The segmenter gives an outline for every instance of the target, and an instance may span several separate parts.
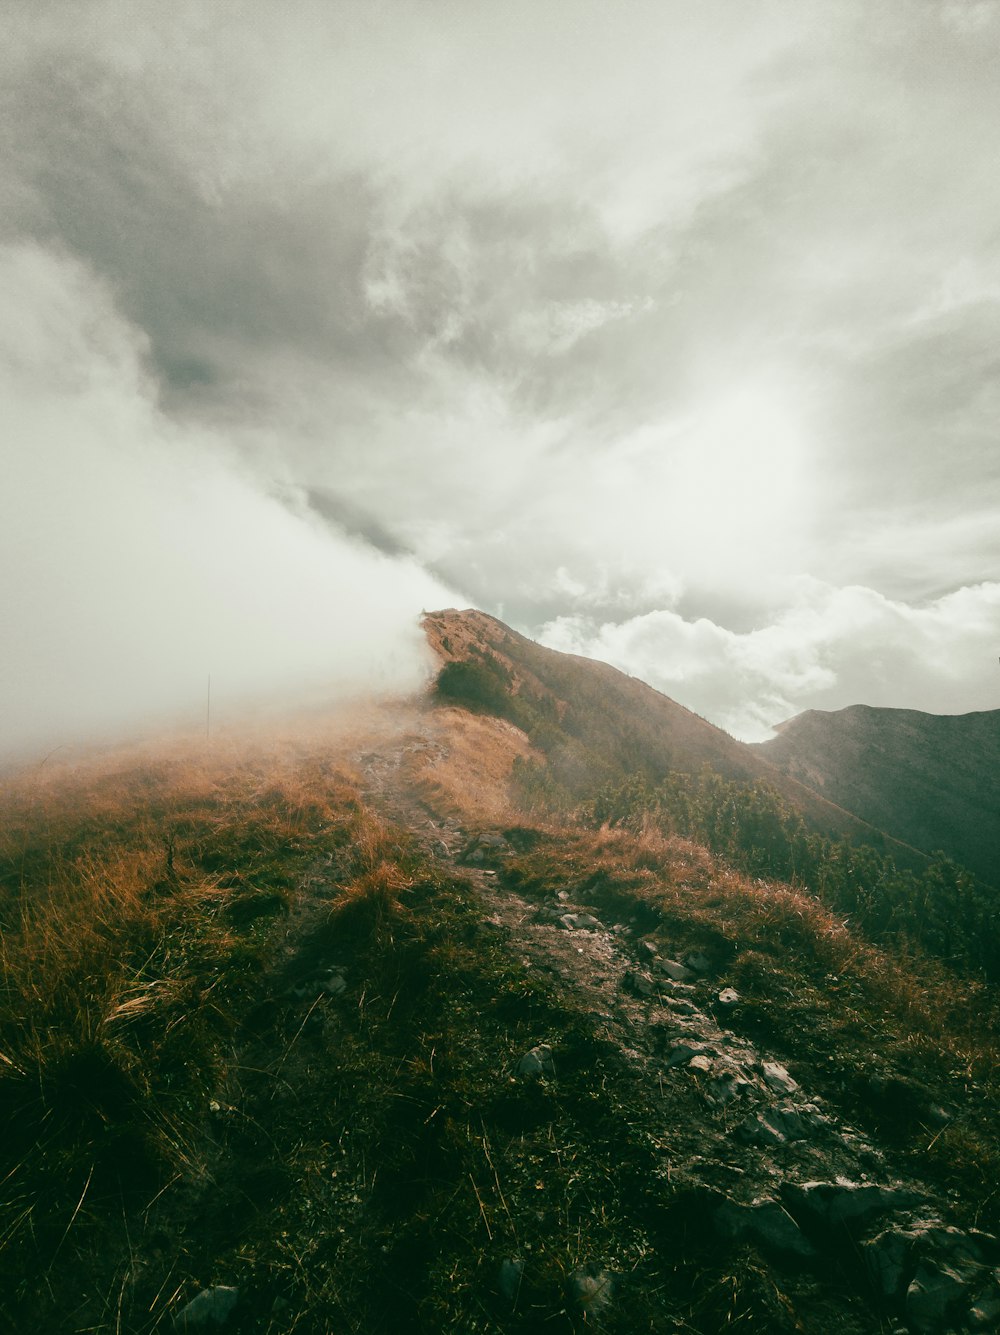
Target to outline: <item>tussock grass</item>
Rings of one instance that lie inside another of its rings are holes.
[[[50,1269],[89,1232],[103,1233],[110,1203],[123,1212],[178,1174],[195,1181],[210,1171],[211,1151],[204,1134],[212,1094],[224,1079],[241,1018],[269,961],[273,923],[282,920],[312,859],[349,841],[360,817],[356,793],[326,760],[294,748],[188,748],[176,744],[154,757],[126,753],[29,774],[5,785],[0,800],[0,1124],[0,1206],[3,1267],[10,1291],[24,1290],[29,1274]]]

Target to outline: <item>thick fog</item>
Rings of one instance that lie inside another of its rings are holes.
[[[419,687],[429,668],[418,623],[420,609],[454,601],[453,596],[408,559],[388,557],[320,522],[290,486],[282,496],[269,495],[226,444],[224,433],[177,426],[157,408],[155,383],[144,373],[144,337],[117,313],[109,291],[78,263],[24,243],[2,249],[0,283],[7,298],[0,309],[0,404],[5,478],[0,496],[0,608],[4,638],[0,670],[0,753],[9,756],[162,723],[202,728],[206,720],[209,675],[213,719],[218,726],[251,704],[290,707],[365,690],[401,692]]]

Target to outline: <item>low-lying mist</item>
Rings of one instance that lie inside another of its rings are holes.
[[[155,387],[144,375],[142,336],[118,316],[106,290],[78,265],[31,246],[0,250],[0,277],[9,296],[0,318],[0,416],[7,460],[0,498],[0,605],[4,642],[0,660],[0,760],[72,743],[117,737],[153,725],[205,726],[210,676],[212,722],[217,727],[260,702],[285,710],[365,692],[387,694],[415,689],[426,677],[430,663],[418,624],[419,610],[455,599],[412,561],[387,556],[324,526],[305,509],[275,497],[214,431],[176,425],[158,409]]]

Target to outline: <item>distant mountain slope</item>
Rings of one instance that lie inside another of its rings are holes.
[[[752,748],[765,760],[873,825],[926,852],[942,850],[991,884],[1000,884],[1000,710],[949,716],[858,705],[834,712],[810,710],[782,725],[776,738]]]
[[[606,664],[542,647],[479,610],[447,610],[426,614],[423,626],[433,649],[444,663],[471,663],[491,669],[494,689],[525,704],[534,722],[528,729],[535,745],[541,745],[563,782],[573,791],[584,792],[603,781],[638,772],[655,782],[671,771],[698,773],[706,764],[729,780],[770,783],[822,833],[871,845],[892,855],[900,865],[921,866],[925,859],[913,849],[904,847],[795,778],[772,766],[766,758],[650,686]]]

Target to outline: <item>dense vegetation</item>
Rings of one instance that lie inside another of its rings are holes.
[[[1000,915],[994,891],[944,854],[938,853],[922,872],[897,867],[893,859],[876,849],[810,831],[803,817],[765,783],[746,784],[726,779],[706,768],[697,776],[677,772],[656,785],[638,775],[603,786],[577,809],[584,824],[618,826],[637,831],[649,823],[664,833],[681,834],[706,847],[745,874],[804,887],[874,941],[914,945],[962,972],[1000,982]],[[565,799],[539,762],[518,762],[517,775],[524,792],[542,804],[561,805]]]
[[[1000,871],[1000,823],[997,819],[996,783],[1000,768],[1000,709],[957,715],[938,715],[912,710],[857,705],[836,712],[810,710],[786,723],[775,738],[754,748],[766,760],[880,829],[928,853],[943,849],[985,882],[996,886]]]

